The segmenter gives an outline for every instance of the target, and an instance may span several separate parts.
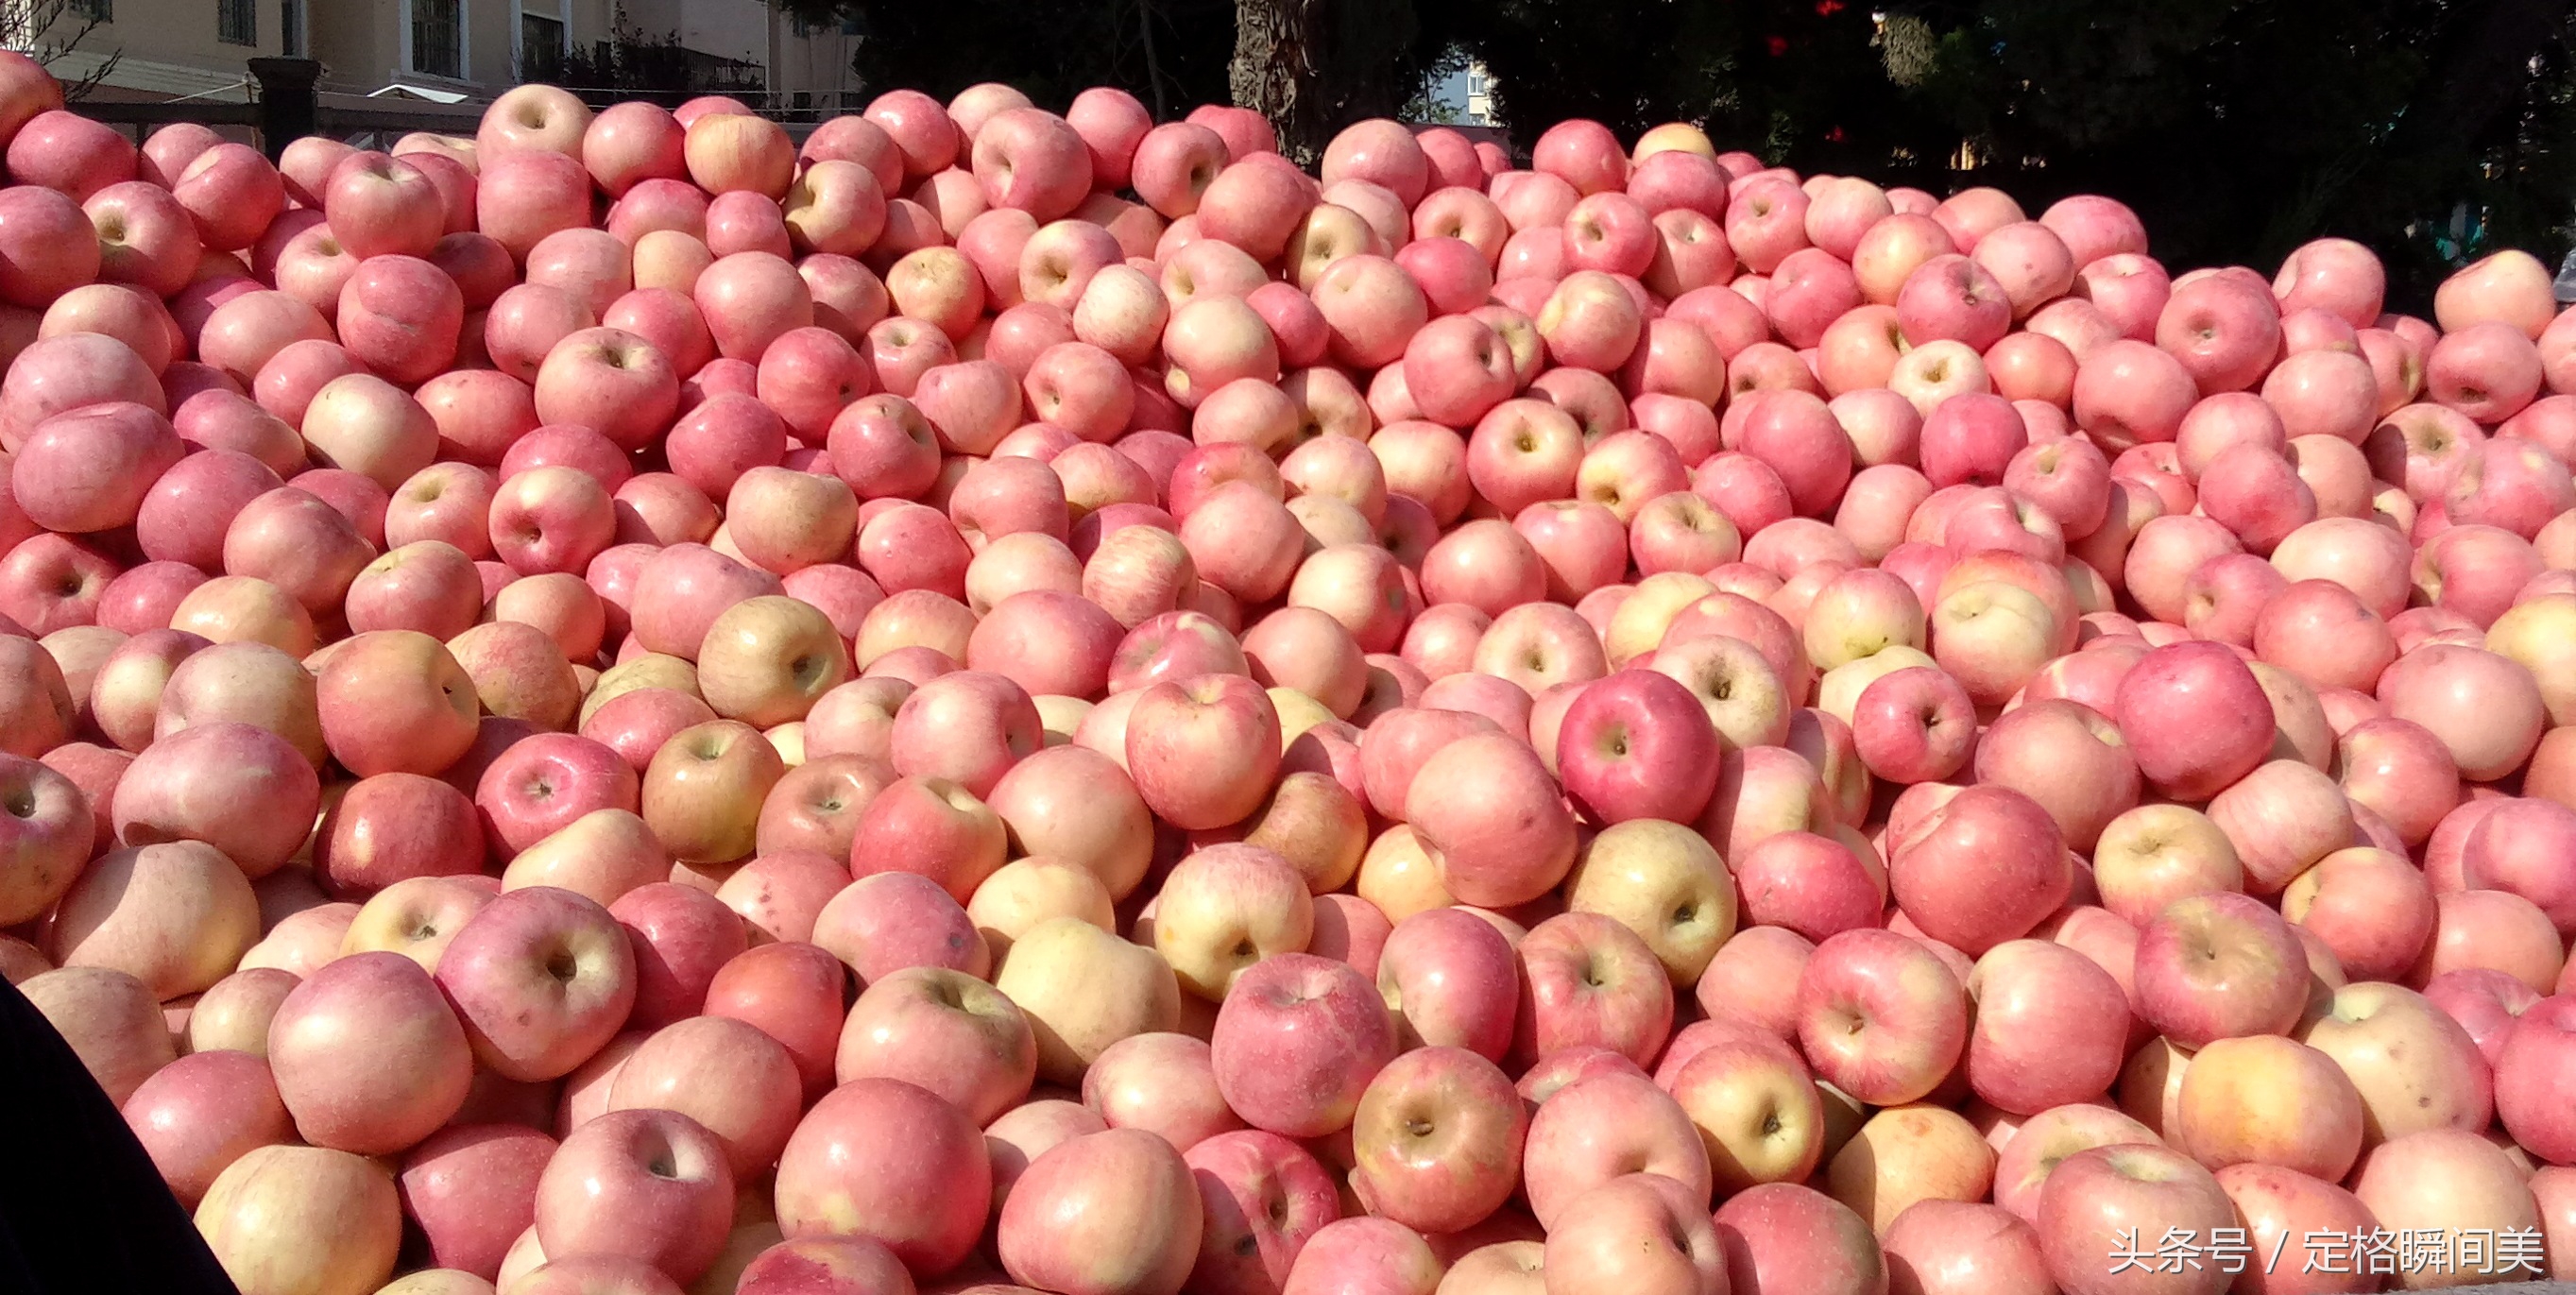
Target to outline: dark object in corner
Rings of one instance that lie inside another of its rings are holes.
[[[0,1145],[9,1152],[10,1173],[0,1174],[0,1291],[10,1295],[71,1295],[106,1291],[153,1292],[157,1295],[234,1295],[238,1293],[121,1115],[61,1035],[16,987],[0,981],[0,1122]]]

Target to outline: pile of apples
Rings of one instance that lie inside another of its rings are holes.
[[[2336,1291],[2576,1272],[2576,321],[2530,255],[2500,252],[2444,283],[2431,321],[2383,313],[2383,268],[2354,242],[2170,278],[2118,201],[1927,193],[1769,167],[1674,124],[1626,148],[1594,122],[1547,130],[1527,170],[1450,130],[1357,123],[1304,175],[1254,113],[1214,106],[1162,125],[1114,89],[1050,115],[1007,87],[889,95],[803,141],[725,99],[592,110],[543,85],[502,96],[472,139],[412,136],[384,154],[298,139],[279,162],[190,124],[131,141],[71,112],[40,67],[0,55],[0,925],[0,967],[74,1044],[246,1295],[1177,1295],[1990,1295]]]

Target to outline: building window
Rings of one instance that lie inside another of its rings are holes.
[[[217,34],[219,42],[235,45],[254,46],[258,43],[256,17],[256,0],[217,0]]]
[[[527,82],[552,82],[560,79],[563,71],[566,29],[562,18],[523,12],[520,17],[520,80]]]
[[[66,8],[71,16],[86,21],[103,23],[112,21],[113,15],[112,0],[68,0]]]
[[[286,57],[302,57],[306,55],[304,0],[279,0],[281,54]]]
[[[462,77],[462,0],[410,0],[413,71],[423,74],[452,78]]]

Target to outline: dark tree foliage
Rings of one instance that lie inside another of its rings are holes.
[[[1977,183],[2006,188],[2034,212],[2068,192],[2108,192],[2140,209],[2162,258],[2178,267],[2229,261],[2268,267],[2301,241],[2330,233],[2362,239],[2391,261],[2397,300],[2420,307],[2447,265],[2496,245],[2562,252],[2576,204],[2576,72],[2571,72],[2568,0],[1905,0],[1880,6],[1832,0],[1417,0],[1427,40],[1458,44],[1494,74],[1499,113],[1524,147],[1551,121],[1592,116],[1629,135],[1666,119],[1700,122],[1719,143],[1805,170],[1857,174],[1945,193]]]
[[[1627,138],[1663,121],[1699,122],[1729,147],[1746,148],[1776,158],[1844,154],[1877,123],[1901,125],[1897,91],[1880,64],[1869,5],[1827,0],[1417,0],[1428,42],[1454,44],[1480,60],[1494,78],[1498,112],[1524,147],[1549,123],[1579,116],[1600,120]]]
[[[1232,102],[1229,74],[1235,43],[1235,0],[962,0],[886,3],[876,0],[786,0],[782,8],[818,23],[855,19],[859,31],[854,68],[873,89],[914,88],[944,100],[972,84],[999,81],[1015,86],[1040,105],[1061,112],[1079,91],[1098,84],[1125,88],[1163,116],[1178,117],[1197,104]]]
[[[1490,71],[1501,122],[1523,149],[1552,121],[1589,116],[1629,137],[1664,120],[1699,122],[1718,143],[1805,170],[1855,174],[1944,193],[1979,183],[2006,188],[2034,213],[2070,191],[2109,192],[2138,208],[2169,265],[2239,262],[2268,268],[2301,240],[2334,233],[2367,241],[2392,265],[2394,300],[2420,310],[2446,266],[2500,245],[2526,246],[2555,259],[2576,213],[2576,59],[2571,59],[2570,0],[1517,0],[974,0],[954,5],[788,0],[819,18],[850,12],[863,22],[859,69],[872,85],[917,87],[943,96],[979,80],[1009,80],[1052,107],[1095,82],[1128,87],[1172,117],[1201,102],[1241,102],[1270,114],[1291,151],[1311,154],[1343,124],[1396,110],[1437,69],[1465,54]]]
[[[2567,0],[2123,0],[2069,6],[2042,0],[1991,0],[1900,15],[1937,30],[1937,51],[1918,83],[1921,110],[1991,159],[1992,180],[2034,206],[2074,191],[2110,192],[2141,210],[2160,256],[2176,267],[2234,260],[2267,268],[2305,239],[2335,233],[2368,242],[2390,261],[2398,299],[2421,307],[2448,260],[2504,244],[2563,252],[2563,227],[2576,212],[2576,79],[2571,79]]]

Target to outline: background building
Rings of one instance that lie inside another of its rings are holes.
[[[811,26],[781,13],[767,0],[17,0],[0,0],[0,14],[15,13],[14,24],[0,18],[0,44],[39,53],[67,83],[97,78],[90,96],[101,101],[246,100],[246,59],[264,56],[310,57],[323,64],[322,90],[335,95],[401,97],[430,102],[478,104],[523,81],[542,81],[633,94],[721,89],[765,109],[830,113],[858,97],[850,25]],[[649,47],[652,58],[632,61],[680,84],[580,86],[583,74],[618,65],[610,46]]]
[[[305,0],[32,0],[8,6],[0,23],[0,43],[45,56],[54,73],[68,84],[99,77],[91,97],[111,101],[194,99],[241,102],[250,98],[245,63],[251,57],[304,54],[308,28]]]

